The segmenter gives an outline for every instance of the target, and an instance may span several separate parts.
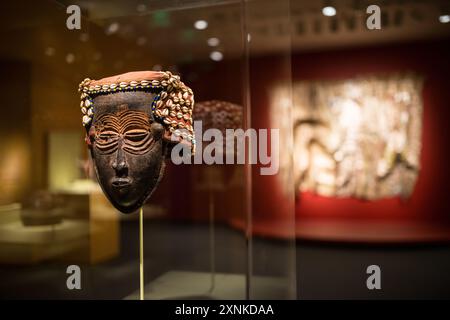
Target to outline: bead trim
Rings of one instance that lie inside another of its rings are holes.
[[[92,121],[94,112],[93,103],[93,99],[96,95],[119,92],[142,90],[154,90],[159,92],[152,101],[151,106],[152,111],[157,121],[161,122],[171,134],[186,140],[191,143],[193,154],[195,151],[195,140],[194,136],[192,114],[194,103],[194,98],[192,90],[182,83],[179,76],[173,75],[169,72],[164,72],[160,80],[147,80],[123,82],[110,84],[91,86],[91,79],[87,78],[82,81],[79,86],[80,97],[81,101],[80,106],[82,114],[82,120],[83,126],[88,127]]]

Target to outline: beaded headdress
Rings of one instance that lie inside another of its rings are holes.
[[[94,108],[93,99],[99,95],[133,91],[147,91],[156,93],[156,95],[151,103],[151,109],[154,116],[155,120],[163,124],[173,141],[185,142],[189,144],[194,154],[195,150],[195,141],[193,127],[192,113],[194,105],[194,98],[193,91],[182,82],[179,76],[170,74],[172,72],[148,71],[136,71],[97,80],[92,80],[87,78],[80,83],[79,88],[79,92],[81,92],[81,100],[82,122],[85,128],[89,128],[91,124],[94,114]]]

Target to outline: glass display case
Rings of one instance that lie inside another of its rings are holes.
[[[139,299],[142,288],[145,299],[201,298],[206,299],[296,299],[296,269],[294,201],[292,167],[292,129],[286,126],[291,117],[291,50],[289,1],[256,0],[252,1],[218,0],[156,1],[20,1],[9,3],[2,13],[2,35],[11,40],[1,50],[3,76],[1,93],[6,102],[1,126],[2,152],[0,227],[1,296],[6,298],[107,299]],[[168,71],[178,76],[194,91],[195,101],[193,119],[201,122],[195,129],[197,148],[194,163],[176,164],[168,157],[164,176],[155,192],[143,207],[143,239],[140,243],[139,213],[123,214],[112,206],[99,187],[91,157],[84,139],[78,85],[85,78],[97,79],[137,70]],[[210,152],[211,129],[215,130],[237,145]],[[70,287],[72,272],[70,266],[79,267],[81,291]],[[274,102],[271,89],[281,82],[285,91]],[[270,31],[268,23],[276,20],[277,28]],[[235,136],[226,137],[227,130],[234,130]],[[140,275],[140,249],[143,255]],[[269,54],[272,62],[264,62]]]
[[[19,0],[1,4],[0,17],[2,44],[0,48],[2,113],[0,124],[0,299],[250,299],[437,298],[450,297],[449,275],[450,205],[448,194],[449,168],[446,162],[449,136],[448,124],[450,32],[450,7],[446,1],[291,0],[73,0]],[[382,290],[371,285],[372,272],[379,272]]]

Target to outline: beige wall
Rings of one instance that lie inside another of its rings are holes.
[[[0,83],[2,102],[2,113],[0,119],[0,205],[3,205],[20,201],[30,188],[31,184],[30,174],[31,170],[30,115],[30,71],[29,64],[21,62],[11,61],[2,61],[0,63],[3,75],[0,79]]]

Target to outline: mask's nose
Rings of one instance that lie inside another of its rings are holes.
[[[111,165],[114,170],[116,171],[116,175],[120,177],[121,176],[127,176],[128,174],[128,166],[124,152],[122,148],[122,143],[120,140],[117,150],[117,155],[113,160]]]

